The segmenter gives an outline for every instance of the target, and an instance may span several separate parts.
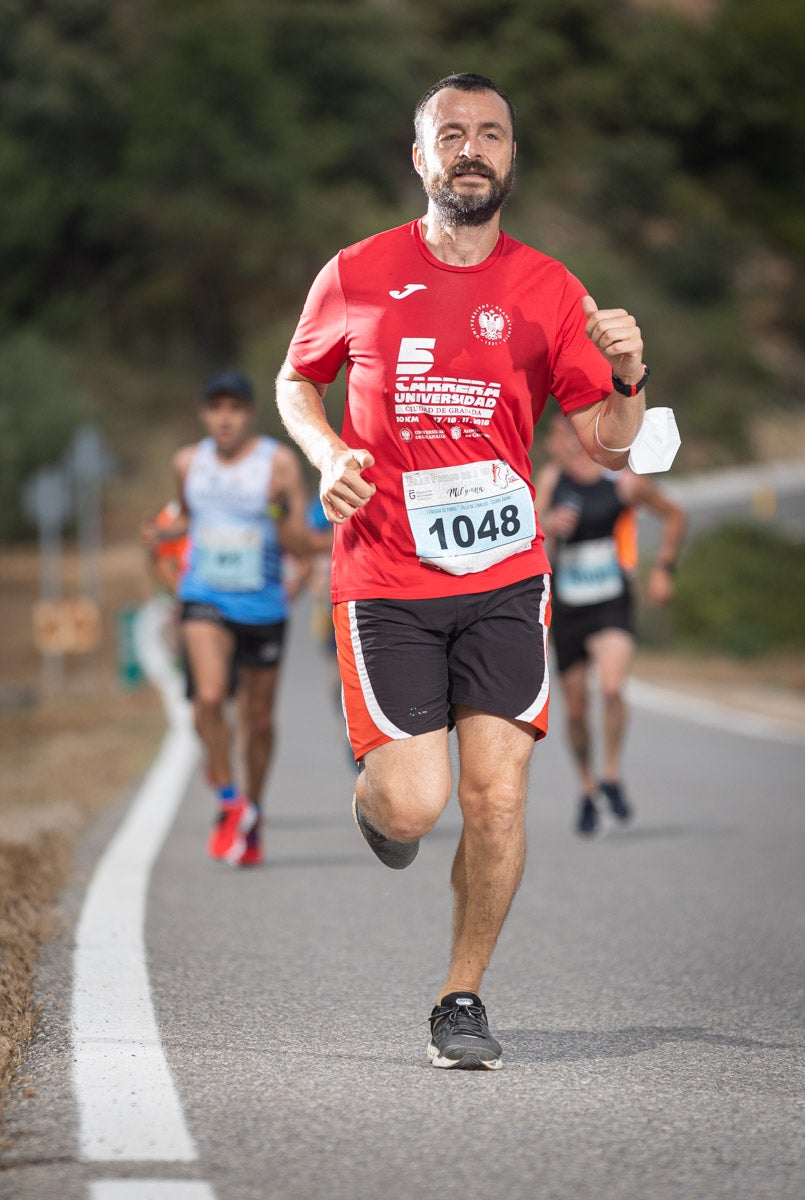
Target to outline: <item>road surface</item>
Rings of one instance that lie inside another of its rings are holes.
[[[693,706],[673,712],[634,709],[626,776],[638,815],[632,825],[587,844],[571,832],[576,789],[563,739],[557,688],[549,738],[535,750],[530,786],[527,872],[481,993],[504,1050],[504,1069],[494,1073],[436,1071],[427,1064],[428,1014],[445,970],[450,921],[449,867],[460,823],[454,799],[408,871],[387,872],[366,848],[350,820],[352,773],[319,648],[309,642],[304,610],[298,612],[282,690],[280,749],[268,797],[267,866],[238,872],[207,861],[203,851],[213,804],[197,768],[171,808],[170,761],[148,803],[167,806],[151,852],[125,842],[137,796],[119,803],[86,838],[63,906],[64,928],[43,954],[38,993],[43,1014],[22,1087],[9,1099],[0,1194],[6,1200],[401,1200],[464,1195],[494,1200],[800,1200],[805,1193],[803,1012],[805,741],[753,726],[710,723]],[[136,928],[137,895],[145,906],[145,961],[138,965]],[[151,989],[144,1003],[134,1003],[139,985]],[[142,1063],[147,1094],[136,1095]],[[72,1002],[77,977],[87,993]],[[189,734],[181,731],[176,768]]]

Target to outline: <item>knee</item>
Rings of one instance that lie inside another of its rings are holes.
[[[619,679],[602,679],[600,684],[601,696],[604,705],[608,707],[616,707],[622,705],[624,701],[623,692],[623,682]]]
[[[502,851],[510,844],[512,836],[522,827],[525,807],[525,787],[496,782],[482,788],[459,788],[459,799],[463,814],[465,832],[482,841],[490,852]]]
[[[197,721],[203,722],[220,717],[225,697],[223,689],[210,685],[196,686],[193,702]]]
[[[566,706],[565,718],[567,726],[572,730],[585,727],[587,722],[587,713],[586,706],[582,704]]]
[[[382,782],[370,790],[371,809],[377,813],[382,832],[393,841],[410,842],[425,836],[435,825],[449,798],[449,792],[432,785],[413,788],[409,784],[395,787]]]
[[[588,703],[586,691],[572,690],[567,689],[563,694],[563,699],[565,711],[565,719],[568,725],[579,725],[584,724],[587,718]]]
[[[256,713],[248,712],[246,720],[247,730],[248,736],[261,740],[269,739],[273,736],[275,731],[274,718],[272,712],[260,711]]]

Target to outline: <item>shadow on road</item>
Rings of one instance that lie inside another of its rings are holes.
[[[696,1027],[669,1027],[647,1026],[604,1031],[578,1030],[525,1030],[521,1029],[495,1030],[507,1049],[507,1056],[520,1061],[544,1063],[559,1061],[589,1060],[627,1057],[656,1050],[664,1045],[676,1043],[693,1043],[723,1047],[746,1049],[781,1050],[797,1048],[791,1043],[766,1042],[746,1037],[721,1035]]]

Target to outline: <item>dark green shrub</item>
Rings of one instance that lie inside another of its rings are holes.
[[[752,521],[728,523],[699,537],[685,555],[680,568],[672,610],[673,623],[678,635],[688,646],[747,658],[764,653],[805,649],[805,618],[802,611],[805,594],[805,543],[795,541],[778,530]]]

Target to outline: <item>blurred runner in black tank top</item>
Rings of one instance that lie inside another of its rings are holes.
[[[551,635],[564,696],[568,739],[579,773],[582,791],[576,823],[578,833],[589,836],[599,829],[601,804],[618,820],[627,821],[632,813],[623,787],[621,767],[627,717],[624,689],[635,648],[632,576],[637,557],[636,509],[644,506],[664,521],[657,559],[647,579],[647,600],[654,605],[665,604],[673,595],[673,573],[686,526],[686,515],[646,477],[627,470],[609,472],[588,457],[564,415],[553,419],[546,443],[551,460],[537,476],[535,501],[546,534],[553,571]],[[590,666],[596,670],[602,699],[603,767],[600,780],[594,771],[589,698]]]

